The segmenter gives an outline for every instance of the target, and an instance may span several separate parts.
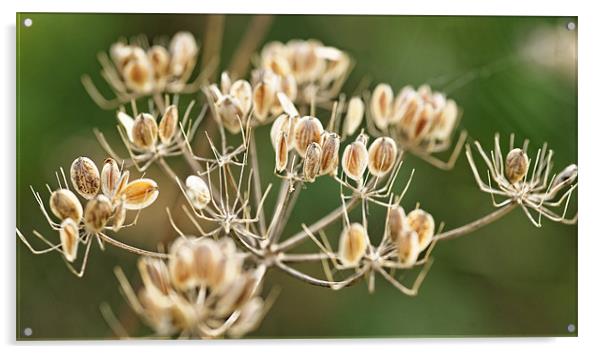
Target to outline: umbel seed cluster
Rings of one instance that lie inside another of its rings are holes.
[[[220,58],[215,33],[206,37],[205,50],[190,32],[179,32],[170,39],[158,39],[152,44],[143,36],[117,42],[100,55],[101,74],[115,97],[105,99],[88,75],[81,78],[85,88],[99,107],[115,111],[121,146],[112,146],[101,131],[95,130],[96,137],[108,156],[100,170],[90,158],[76,157],[69,170],[69,180],[61,167],[56,189],[48,186],[50,214],[40,193],[30,188],[43,216],[59,237],[46,237],[34,230],[35,246],[17,229],[18,238],[35,254],[59,252],[71,272],[83,277],[94,238],[102,250],[108,244],[139,256],[138,272],[143,284],[134,289],[121,268],[114,269],[122,292],[133,311],[159,336],[173,338],[202,338],[241,337],[257,328],[277,297],[273,289],[263,292],[264,280],[272,268],[310,286],[316,286],[338,291],[366,280],[369,292],[375,292],[377,275],[406,296],[416,296],[432,264],[435,245],[474,232],[520,207],[532,224],[541,228],[543,219],[566,224],[576,224],[577,214],[570,217],[569,201],[577,186],[577,166],[572,164],[555,174],[550,149],[545,145],[530,155],[527,141],[517,148],[511,135],[507,154],[502,153],[499,136],[495,134],[493,151],[487,154],[478,141],[473,143],[487,170],[487,181],[482,179],[465,131],[458,132],[462,111],[455,100],[427,85],[401,87],[396,96],[390,84],[380,83],[347,98],[342,89],[354,64],[351,53],[312,39],[268,43],[257,49],[260,40],[251,36],[239,46],[235,62],[253,65],[250,73],[234,65],[214,79]],[[403,198],[416,171],[401,168],[408,153],[440,169],[452,169],[463,148],[479,189],[491,195],[494,211],[471,222],[448,230],[422,205],[405,205]],[[152,177],[160,170],[178,189],[177,195],[161,194],[161,198],[185,201],[165,214],[174,230],[160,237],[163,241],[152,251],[126,244],[116,235],[138,225],[140,213],[159,199],[159,187]],[[319,197],[340,200],[339,206],[315,219],[291,226],[290,216],[300,210],[297,202],[301,193],[312,193],[318,179],[335,186]],[[252,20],[249,31],[261,32],[266,18],[259,16]],[[111,315],[106,320],[120,336],[130,336]],[[273,156],[258,155],[258,145],[272,144]],[[277,182],[266,184],[266,170],[273,171]],[[275,203],[266,209],[265,204],[273,190]],[[371,225],[386,225],[379,236]],[[383,209],[384,219],[376,216],[371,209]],[[78,257],[78,245],[86,247],[83,257]],[[145,175],[133,180],[128,170]],[[185,163],[175,170],[173,160]],[[451,150],[447,160],[439,157]],[[350,212],[357,208],[359,216]]]

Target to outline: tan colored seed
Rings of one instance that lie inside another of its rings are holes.
[[[51,210],[55,216],[62,220],[69,218],[78,223],[81,219],[83,214],[83,209],[81,204],[78,199],[74,193],[67,189],[60,189],[55,191],[51,194],[50,201],[50,206]]]
[[[435,227],[434,220],[431,214],[428,213],[421,209],[415,209],[408,214],[407,217],[408,224],[412,230],[416,232],[418,236],[420,251],[421,252],[428,247],[432,240],[434,235]]]
[[[322,152],[322,148],[318,143],[312,142],[307,148],[304,158],[303,170],[304,176],[304,180],[307,182],[313,183],[320,170],[320,163]]]
[[[399,127],[409,135],[410,135],[416,119],[420,112],[422,112],[422,108],[424,104],[416,92],[409,92],[408,96],[402,105],[399,109],[398,116]]]
[[[141,113],[135,118],[134,123],[132,129],[132,141],[137,148],[144,149],[149,149],[154,146],[157,140],[158,131],[158,127],[156,122],[153,116],[147,113]]]
[[[207,204],[211,201],[211,196],[210,191],[205,181],[200,177],[195,175],[191,175],[187,177],[185,182],[186,186],[186,193],[192,204],[196,209],[200,210],[204,209]]]
[[[70,170],[71,181],[75,190],[83,197],[86,199],[92,199],[98,192],[100,188],[100,177],[98,169],[92,160],[86,157],[79,157],[73,161]]]
[[[225,316],[242,307],[252,296],[255,292],[256,284],[258,280],[255,274],[248,272],[240,275],[237,280],[231,283],[218,301],[215,308],[217,316]]]
[[[322,140],[322,152],[320,166],[320,175],[331,174],[335,174],[338,166],[339,159],[340,137],[335,133],[326,133]]]
[[[458,108],[454,100],[448,99],[445,104],[441,111],[438,115],[433,127],[433,136],[440,140],[444,140],[448,139],[452,132],[456,124],[458,117]]]
[[[277,139],[281,131],[287,133],[287,145],[289,151],[293,149],[294,145],[295,128],[300,118],[297,116],[291,116],[287,114],[280,114],[276,119],[272,125],[270,132],[270,135],[273,147],[276,148],[277,146]]]
[[[368,167],[371,174],[375,176],[381,177],[387,174],[393,167],[397,158],[397,147],[395,141],[389,137],[379,137],[372,143],[368,151]]]
[[[434,107],[429,103],[425,103],[422,109],[415,118],[411,127],[409,134],[411,139],[416,141],[420,141],[430,130],[431,125],[433,122],[435,116]]]
[[[169,72],[170,57],[169,53],[165,47],[157,45],[154,45],[149,49],[147,54],[150,61],[152,65],[154,74],[156,80],[164,80]]]
[[[178,238],[173,243],[170,250],[170,257],[168,263],[168,267],[172,283],[177,289],[185,291],[192,288],[197,285],[198,282],[196,276],[194,257],[194,243],[188,239],[182,238]]]
[[[347,112],[344,123],[344,133],[348,136],[353,135],[362,122],[365,108],[362,99],[359,97],[352,97],[348,104]]]
[[[368,237],[365,229],[360,223],[352,223],[349,227],[345,228],[341,234],[339,242],[339,256],[344,266],[354,266],[358,264],[364,255],[368,245],[367,241]]]
[[[288,136],[285,131],[280,131],[277,141],[275,150],[275,168],[277,172],[283,171],[286,167],[288,163],[288,142],[287,144]]]
[[[171,324],[175,328],[180,332],[191,331],[194,327],[198,325],[198,321],[199,319],[197,311],[194,305],[189,302],[185,297],[178,293],[171,293],[170,297],[172,305],[169,307]]]
[[[396,242],[404,231],[406,231],[410,228],[408,227],[406,215],[404,209],[398,205],[388,210],[388,222],[387,233],[391,241]]]
[[[171,73],[176,76],[180,76],[190,70],[194,63],[198,52],[198,45],[193,35],[189,32],[178,32],[173,37],[170,44],[170,52],[171,56],[170,69]]]
[[[222,125],[232,134],[238,134],[241,130],[241,125],[244,125],[244,119],[245,117],[241,107],[240,103],[237,98],[229,95],[224,95],[216,104],[216,109]]]
[[[125,65],[123,72],[124,80],[127,87],[133,91],[139,93],[148,93],[152,88],[152,69],[149,62],[145,61],[132,61]]]
[[[372,118],[376,126],[380,129],[385,129],[388,124],[389,116],[391,115],[393,99],[393,91],[390,85],[381,83],[374,90],[373,94],[371,98],[371,110]]]
[[[577,165],[571,164],[564,168],[553,180],[551,190],[561,184],[566,185],[573,183],[576,179],[578,175],[578,170]]]
[[[111,158],[107,158],[104,162],[103,167],[101,171],[101,185],[102,193],[111,198],[114,194],[118,185],[121,175],[119,167],[116,161]]]
[[[292,101],[294,101],[297,97],[298,90],[296,81],[293,75],[289,74],[288,75],[282,76],[280,82],[282,92]]]
[[[199,241],[194,247],[194,265],[195,275],[200,285],[214,287],[217,283],[220,271],[219,269],[223,256],[221,250],[214,240],[206,238]]]
[[[505,165],[505,173],[507,178],[510,183],[515,183],[519,181],[527,174],[528,162],[528,158],[525,152],[522,149],[516,148],[509,152],[506,158]]]
[[[88,202],[85,208],[84,215],[84,221],[87,231],[92,233],[96,233],[101,232],[106,225],[111,216],[113,212],[111,203],[109,199],[105,196],[101,194],[97,196],[93,199]]]
[[[254,113],[259,122],[263,122],[265,121],[269,113],[272,106],[275,102],[276,89],[274,84],[272,80],[263,80],[256,85],[253,91],[253,101]]]
[[[366,143],[367,137],[361,133],[354,142],[346,146],[345,150],[344,150],[341,163],[343,170],[348,177],[356,181],[361,180],[368,164],[368,152],[366,148]]]
[[[223,71],[220,77],[220,85],[221,91],[222,93],[226,93],[230,92],[230,90],[232,83],[230,76],[228,73],[229,72]]]
[[[313,142],[320,144],[321,140],[321,136],[323,132],[323,127],[319,119],[309,116],[305,116],[297,122],[295,127],[294,136],[294,146],[297,152],[300,156],[304,156],[308,146]]]
[[[125,221],[126,215],[125,201],[122,197],[117,203],[114,210],[113,215],[113,220],[112,225],[114,233],[115,232],[119,231],[123,225]]]
[[[142,281],[147,292],[151,295],[161,299],[165,299],[164,297],[168,295],[171,288],[169,271],[165,263],[161,260],[149,257],[141,257],[138,262],[138,268]]]
[[[224,257],[221,258],[220,263],[215,274],[215,276],[212,281],[212,289],[217,293],[223,294],[227,292],[229,287],[240,280],[240,276],[242,271],[243,262],[243,258],[234,252],[234,253],[227,254],[223,243],[221,246]]]
[[[403,266],[409,267],[415,264],[421,251],[420,243],[418,234],[412,230],[406,230],[402,232],[397,240],[397,252],[399,263]]]
[[[239,338],[252,331],[257,328],[263,316],[264,306],[264,301],[260,297],[256,296],[251,299],[244,305],[240,311],[240,315],[238,319],[228,330],[228,335],[234,338]]]
[[[76,222],[70,218],[66,218],[61,224],[59,233],[60,237],[61,245],[65,259],[69,262],[72,262],[76,259],[79,240],[79,231],[78,226]]]
[[[174,105],[169,105],[166,109],[164,114],[159,124],[158,131],[159,137],[162,143],[165,144],[170,143],[176,133],[178,129],[178,108]]]
[[[159,193],[159,189],[157,183],[151,179],[144,178],[138,179],[128,183],[123,191],[123,195],[125,199],[124,207],[128,210],[138,210],[146,208],[154,202],[157,198]]]
[[[237,99],[240,105],[243,116],[246,116],[249,112],[251,108],[253,102],[253,98],[252,89],[250,83],[245,80],[237,80],[232,84],[230,89],[229,94]]]
[[[113,195],[113,199],[121,198],[126,187],[129,181],[129,171],[125,170],[121,175],[116,185],[115,190]]]

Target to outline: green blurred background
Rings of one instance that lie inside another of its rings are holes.
[[[366,75],[375,83],[385,81],[397,89],[407,84],[431,83],[434,88],[445,90],[465,110],[461,126],[490,149],[495,131],[501,133],[504,142],[513,131],[520,140],[529,136],[534,147],[547,141],[555,151],[556,169],[577,161],[577,106],[576,29],[568,30],[566,25],[577,18],[503,17],[342,16],[276,16],[266,39],[285,41],[292,38],[315,38],[349,52],[358,62],[343,91],[351,93]],[[577,323],[577,227],[546,222],[538,230],[516,209],[509,216],[471,235],[437,245],[434,254],[435,262],[417,298],[406,297],[378,277],[375,294],[369,294],[365,283],[337,292],[305,285],[273,269],[268,275],[263,292],[278,287],[282,292],[258,330],[249,336],[260,338],[317,337],[511,336],[571,336],[567,326]],[[80,82],[81,75],[88,72],[97,83],[101,82],[96,55],[120,37],[144,34],[151,38],[187,29],[201,38],[206,17],[199,15],[51,14],[34,13],[17,15],[18,116],[17,121],[17,226],[29,236],[35,228],[56,241],[28,190],[31,184],[47,198],[44,183],[54,183],[54,171],[60,166],[68,167],[75,156],[89,156],[99,164],[105,157],[91,130],[97,126],[119,147],[114,112],[100,110],[87,95]],[[119,292],[112,268],[121,265],[135,285],[140,283],[135,267],[136,257],[110,247],[103,253],[94,245],[86,276],[80,280],[67,271],[59,254],[35,256],[17,241],[17,337],[41,339],[94,339],[114,336],[99,312],[99,304],[107,302],[133,336],[146,336],[151,332],[135,318]],[[489,195],[479,192],[463,154],[452,172],[441,171],[410,155],[402,172],[402,183],[412,168],[416,168],[415,180],[403,203],[407,210],[418,202],[450,229],[471,221],[493,210]],[[163,209],[167,206],[174,207],[182,202],[172,184],[154,167],[147,175],[158,180],[162,188],[158,201],[143,213],[138,227],[119,234],[118,238],[141,247],[154,248],[158,241],[174,236]],[[313,221],[338,205],[338,189],[329,179],[320,179],[303,193],[287,227],[287,234],[297,231],[301,222]],[[251,16],[234,15],[226,17],[222,56],[225,67],[243,34]],[[267,139],[268,128],[258,130],[260,155],[266,181],[278,182],[271,174],[273,153]],[[384,211],[372,208],[370,232],[375,237],[382,235]],[[185,166],[174,161],[182,176],[189,173]],[[24,18],[32,18],[33,26],[26,28],[22,24]],[[335,227],[329,229],[335,241],[340,231]],[[25,328],[33,329],[30,338],[23,335]],[[319,266],[309,270],[319,275]]]

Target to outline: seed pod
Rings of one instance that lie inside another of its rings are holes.
[[[399,109],[397,121],[398,121],[398,127],[408,135],[410,135],[414,126],[414,122],[417,118],[418,114],[421,113],[424,105],[424,103],[417,93],[413,91],[407,92],[407,96],[404,102]]]
[[[571,164],[564,168],[554,179],[552,183],[551,190],[561,184],[566,185],[573,183],[576,179],[578,175],[577,165]]]
[[[175,135],[178,128],[178,108],[174,105],[169,105],[166,109],[164,114],[159,124],[158,131],[159,137],[162,143],[165,144],[169,143]]]
[[[315,181],[315,178],[318,174],[320,170],[320,163],[322,152],[322,148],[318,143],[312,142],[307,148],[304,159],[303,171],[304,173],[304,180],[311,183]]]
[[[433,218],[430,214],[421,209],[415,209],[408,214],[407,217],[408,224],[411,230],[415,231],[418,235],[419,244],[420,248],[420,252],[427,248],[433,238],[434,234],[434,230],[435,226]]]
[[[418,234],[412,230],[404,230],[399,236],[397,240],[397,254],[399,262],[402,266],[410,267],[415,264],[421,251],[420,243]]]
[[[433,125],[432,131],[435,138],[440,140],[444,140],[448,139],[452,132],[457,120],[458,114],[458,109],[455,100],[448,99],[445,104],[441,111],[438,115],[436,120]]]
[[[320,166],[320,175],[331,174],[336,174],[338,164],[340,143],[340,137],[335,133],[330,132],[325,134],[322,140],[322,152]]]
[[[523,150],[519,148],[515,148],[509,152],[506,158],[505,165],[505,173],[507,178],[509,182],[513,184],[519,181],[527,174],[528,162],[528,158],[526,154]]]
[[[151,179],[141,178],[128,183],[123,191],[123,195],[125,199],[124,207],[128,210],[138,210],[146,208],[154,202],[157,198],[159,193],[159,189],[157,183]]]
[[[273,147],[276,149],[277,145],[277,139],[281,131],[287,133],[287,141],[288,151],[293,150],[294,146],[295,128],[299,120],[299,116],[291,116],[287,114],[280,114],[273,124],[270,131],[270,135]]]
[[[154,146],[157,140],[158,131],[158,127],[156,122],[153,116],[147,113],[140,113],[136,118],[133,125],[132,130],[132,141],[137,148],[144,149],[149,149]]]
[[[394,166],[397,156],[397,147],[393,139],[389,137],[378,137],[371,145],[368,151],[368,167],[371,174],[375,176],[381,177],[387,174]]]
[[[152,64],[154,74],[156,80],[161,80],[165,79],[168,74],[169,70],[170,57],[169,53],[165,47],[158,45],[154,45],[148,50],[147,54],[151,64]]]
[[[205,238],[196,243],[193,251],[194,253],[194,271],[199,284],[205,286],[215,286],[220,270],[219,269],[223,256],[219,247],[213,239]]]
[[[275,171],[279,172],[283,171],[286,167],[288,163],[288,143],[287,145],[288,136],[285,131],[281,131],[280,130],[275,149]]]
[[[197,285],[197,281],[195,268],[194,251],[194,243],[188,239],[182,238],[178,238],[173,243],[170,250],[170,257],[168,263],[168,267],[172,283],[177,289],[185,291]]]
[[[194,305],[189,302],[185,297],[177,293],[171,293],[170,297],[172,304],[169,309],[170,311],[170,320],[172,326],[179,332],[191,331],[197,325],[199,320],[197,311]]]
[[[84,215],[84,223],[88,232],[92,233],[96,233],[101,232],[106,225],[111,216],[113,212],[111,203],[109,199],[101,194],[92,199],[88,202],[85,208]]]
[[[435,117],[434,107],[429,103],[425,103],[420,111],[417,115],[410,126],[408,133],[410,139],[414,141],[419,141],[427,135]]]
[[[241,130],[241,124],[245,124],[243,120],[245,117],[242,110],[240,103],[237,98],[229,95],[225,95],[216,103],[216,107],[217,113],[220,119],[219,123],[220,122],[230,133],[235,134],[239,133]]]
[[[102,193],[108,197],[112,197],[114,194],[118,185],[121,175],[118,164],[115,160],[111,158],[105,159],[101,173],[101,183]]]
[[[258,281],[257,277],[254,273],[248,272],[240,275],[236,281],[231,282],[227,289],[223,293],[217,302],[215,310],[218,316],[225,316],[242,307],[252,296],[255,292],[256,285]]]
[[[113,221],[112,225],[113,229],[114,232],[118,232],[120,230],[124,223],[126,218],[126,213],[125,202],[124,198],[121,198],[117,203],[114,210],[113,215]]]
[[[384,129],[387,127],[389,118],[392,112],[393,94],[392,89],[390,85],[380,83],[375,89],[371,98],[371,110],[372,118],[376,126],[380,129]]]
[[[78,226],[76,222],[70,218],[66,218],[61,224],[60,230],[59,232],[62,250],[65,258],[68,262],[72,262],[76,259],[79,240],[79,230]]]
[[[272,80],[264,79],[256,85],[253,91],[253,101],[254,113],[258,120],[258,121],[263,122],[265,121],[275,101],[276,88]]]
[[[241,110],[243,115],[242,115],[241,119],[248,114],[251,108],[253,102],[252,99],[252,89],[250,84],[245,80],[238,80],[232,84],[230,89],[229,94],[237,99],[240,105]]]
[[[357,129],[361,124],[363,119],[365,107],[363,102],[360,97],[352,97],[348,104],[347,112],[344,123],[344,133],[349,136],[354,134]]]
[[[293,75],[287,74],[289,75],[282,76],[280,82],[281,90],[291,101],[295,101],[297,97],[297,93],[298,91],[296,81]]]
[[[129,171],[125,170],[121,175],[116,185],[115,190],[113,194],[113,200],[123,197],[122,196],[126,186],[128,185],[129,177]]]
[[[321,136],[323,132],[323,128],[320,120],[314,117],[309,116],[305,116],[297,122],[295,127],[294,134],[294,146],[297,152],[300,156],[304,156],[308,146],[313,142],[320,144],[321,140]]]
[[[129,140],[133,142],[132,130],[133,132],[134,119],[124,112],[120,111],[118,112],[117,113],[117,117],[118,121],[124,129],[126,133]]]
[[[187,177],[185,182],[186,186],[186,191],[187,195],[191,202],[194,208],[200,210],[204,209],[207,204],[211,201],[211,196],[210,191],[205,181],[200,177],[195,175],[191,175]]]
[[[122,71],[127,61],[131,59],[133,50],[132,46],[127,45],[121,42],[117,42],[112,44],[110,50],[110,55],[118,70]]]
[[[67,189],[60,189],[52,192],[50,199],[50,206],[51,210],[55,216],[62,220],[69,218],[78,223],[81,219],[83,214],[83,209],[81,204],[78,199],[74,193]]]
[[[392,242],[396,242],[404,231],[408,231],[409,227],[404,209],[398,205],[388,210],[388,228],[387,233],[389,237]]]
[[[141,257],[138,262],[138,268],[144,287],[148,294],[157,298],[157,300],[165,300],[171,289],[170,278],[169,271],[165,263],[161,260],[149,257]]]
[[[232,250],[224,249],[229,247],[223,244],[221,245],[223,257],[221,257],[217,270],[211,280],[212,289],[217,293],[222,294],[228,291],[232,284],[240,281],[243,263],[243,258],[235,252],[225,253]]]
[[[345,228],[341,234],[339,242],[339,256],[344,266],[354,266],[359,263],[366,251],[368,245],[367,242],[368,237],[365,229],[360,223],[352,223],[349,227]]]
[[[221,91],[222,93],[226,93],[230,92],[230,90],[232,83],[230,76],[228,73],[229,72],[223,71],[220,77],[220,85]]]
[[[123,69],[122,74],[126,87],[137,93],[147,93],[151,91],[153,87],[153,68],[151,63],[143,52],[143,57],[129,60]],[[140,48],[136,48],[136,50],[141,50]]]
[[[92,160],[86,157],[79,157],[73,161],[70,170],[70,175],[72,184],[75,190],[83,197],[88,200],[93,198],[98,192],[100,188],[100,177],[98,169]]]
[[[228,330],[228,335],[234,338],[239,338],[252,331],[257,328],[263,316],[264,302],[260,297],[254,297],[244,305],[240,311],[240,315],[238,319]]]
[[[367,137],[361,133],[357,139],[346,147],[343,153],[341,164],[346,175],[350,178],[356,181],[361,180],[368,164],[368,152],[366,148],[366,143]]]
[[[194,63],[198,52],[198,46],[194,37],[190,32],[178,32],[173,37],[170,44],[170,51],[171,55],[170,70],[173,75],[178,76],[182,75],[188,70],[189,70]]]

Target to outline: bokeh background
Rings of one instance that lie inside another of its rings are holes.
[[[577,18],[507,17],[336,16],[276,16],[265,41],[298,38],[315,38],[349,52],[358,62],[343,91],[352,93],[365,76],[374,84],[385,80],[397,89],[407,84],[419,85],[426,82],[455,99],[465,112],[460,126],[491,148],[495,131],[501,133],[504,142],[513,131],[519,140],[529,136],[532,148],[547,141],[555,151],[554,159],[557,170],[577,160]],[[263,292],[279,288],[280,296],[252,338],[329,337],[514,336],[572,336],[577,334],[577,227],[544,222],[543,228],[536,228],[516,209],[509,216],[469,236],[439,244],[434,251],[435,262],[417,298],[406,297],[377,277],[376,293],[369,294],[365,283],[337,292],[305,285],[273,269],[268,275]],[[100,164],[105,157],[91,130],[99,127],[118,146],[114,112],[101,110],[89,99],[80,82],[81,75],[88,72],[97,83],[101,82],[96,55],[120,37],[144,34],[151,38],[187,29],[201,38],[206,19],[205,15],[57,14],[30,13],[17,15],[18,116],[17,121],[17,226],[29,236],[33,228],[56,240],[40,213],[28,188],[31,184],[47,198],[44,183],[54,184],[54,172],[59,166],[68,167],[75,156],[89,156]],[[100,313],[99,304],[107,302],[133,336],[145,336],[151,332],[132,314],[118,290],[113,268],[120,264],[136,286],[139,282],[133,255],[110,247],[104,252],[93,246],[86,276],[80,280],[67,271],[59,254],[35,256],[17,241],[17,339],[94,339],[114,337]],[[417,202],[450,228],[465,224],[493,210],[489,195],[479,192],[463,154],[452,172],[441,171],[410,155],[402,172],[402,183],[415,167],[415,180],[402,205],[411,209]],[[137,228],[118,234],[120,239],[148,249],[174,236],[163,209],[182,203],[172,183],[154,168],[147,173],[163,187],[158,201],[144,212]],[[338,205],[338,189],[329,179],[320,179],[303,192],[286,230],[293,234],[302,222],[314,220]],[[222,68],[227,66],[251,16],[227,15],[222,50]],[[271,174],[273,157],[266,127],[257,132],[265,182],[277,182]],[[371,212],[370,233],[376,237],[382,235],[384,212],[375,207]],[[183,176],[189,173],[185,166],[173,161]],[[26,17],[33,20],[31,28],[21,25]],[[339,230],[331,228],[332,240],[337,239]],[[32,336],[22,334],[30,327]]]

